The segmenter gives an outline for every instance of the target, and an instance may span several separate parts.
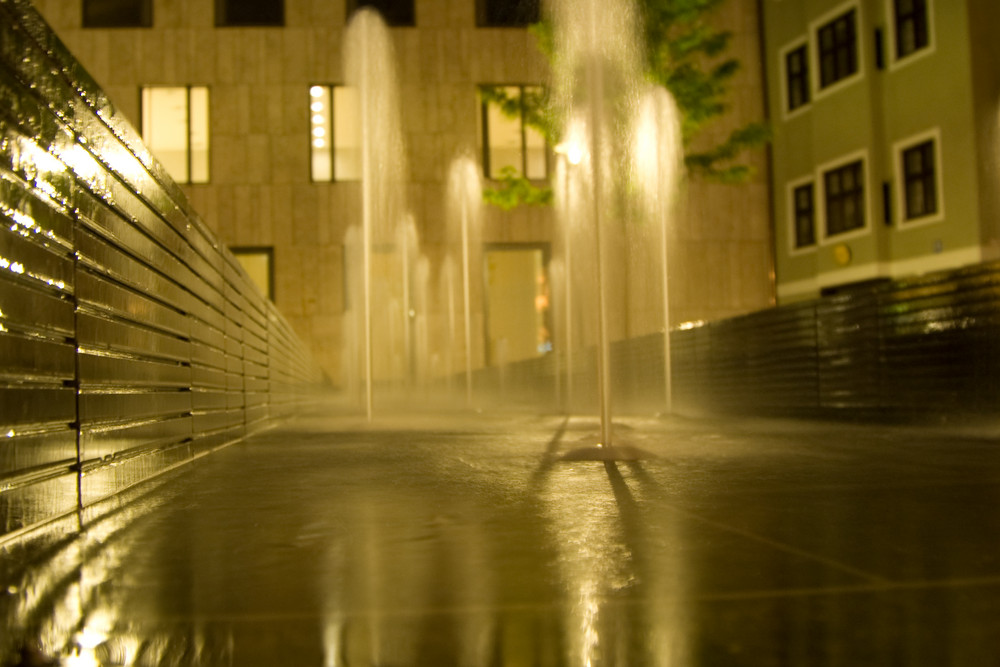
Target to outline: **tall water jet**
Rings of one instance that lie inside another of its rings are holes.
[[[472,363],[471,278],[471,252],[473,237],[479,230],[479,221],[482,197],[481,182],[479,168],[473,158],[468,155],[463,155],[453,160],[449,172],[448,183],[449,225],[452,230],[457,229],[461,247],[464,320],[465,366],[465,392],[467,408],[472,405]],[[454,231],[449,237],[456,238]]]
[[[653,228],[659,231],[658,248],[660,252],[660,287],[662,295],[664,348],[664,401],[666,414],[672,413],[672,379],[670,333],[669,264],[669,244],[670,224],[683,168],[681,131],[677,106],[671,95],[663,88],[648,86],[642,97],[634,135],[633,155],[635,162],[635,171],[642,201],[642,212]]]
[[[377,11],[362,7],[353,14],[346,31],[344,47],[344,66],[346,83],[358,91],[361,134],[363,295],[365,403],[366,417],[371,421],[373,413],[374,362],[372,312],[373,290],[372,243],[390,243],[402,209],[401,194],[404,190],[406,169],[395,63],[389,31]]]
[[[637,103],[642,71],[635,6],[624,0],[555,0],[551,3],[555,32],[555,87],[557,103],[566,127],[570,127],[573,119],[580,119],[585,124],[583,161],[589,173],[592,230],[596,259],[594,268],[597,280],[596,297],[597,304],[598,394],[601,427],[600,444],[606,448],[612,444],[610,346],[608,300],[608,267],[605,240],[612,232],[611,225],[615,222],[614,207],[621,213],[624,207],[619,205],[625,197],[625,184],[619,175],[628,173],[628,133]]]
[[[415,277],[419,252],[419,240],[416,222],[412,214],[408,214],[400,221],[396,231],[396,245],[401,271],[401,313],[403,326],[402,335],[402,353],[404,361],[404,367],[401,379],[404,386],[410,385],[415,374],[415,360],[413,348],[413,327],[417,312],[414,305],[413,285]]]
[[[554,150],[560,158],[556,172],[556,202],[561,233],[559,240],[561,246],[562,266],[562,301],[564,305],[562,323],[566,372],[565,394],[562,401],[566,412],[572,412],[574,403],[573,392],[574,376],[574,338],[573,334],[574,318],[573,300],[574,296],[574,222],[586,218],[579,209],[582,199],[579,193],[580,179],[575,176],[579,166],[583,160],[586,142],[583,135],[585,128],[582,122],[571,122],[567,128],[564,139]]]

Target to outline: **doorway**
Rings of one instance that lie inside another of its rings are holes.
[[[497,366],[542,356],[552,351],[550,283],[548,273],[549,248],[547,244],[488,244],[485,248],[485,324],[487,365]]]

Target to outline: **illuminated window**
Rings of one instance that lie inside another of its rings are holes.
[[[410,27],[415,26],[415,15],[414,0],[347,0],[346,6],[348,19],[353,12],[362,7],[370,7],[378,11],[387,25],[395,27]]]
[[[865,224],[865,206],[864,169],[862,160],[857,160],[847,164],[825,171],[823,175],[826,223],[826,235],[832,236],[863,228]]]
[[[284,26],[284,0],[216,0],[216,26],[223,27]]]
[[[152,0],[83,0],[83,28],[134,27],[152,27]]]
[[[526,109],[529,105],[523,104],[526,98],[540,98],[543,93],[542,88],[537,86],[483,86],[481,90],[482,103],[481,118],[484,175],[488,178],[498,178],[508,173],[533,179],[545,179],[548,175],[548,153],[545,139],[539,131],[526,122]],[[539,106],[533,103],[532,108]]]
[[[231,251],[256,287],[270,300],[274,301],[274,286],[273,247],[231,247]]]
[[[927,0],[893,0],[895,47],[895,54],[897,59],[901,59],[930,45],[930,31],[928,5]]]
[[[142,88],[141,97],[142,135],[145,143],[166,169],[173,179],[179,183],[206,183],[209,179],[209,139],[208,126],[209,95],[207,86],[175,87],[156,86]]]
[[[816,241],[815,224],[815,200],[814,185],[811,181],[793,187],[791,192],[792,202],[792,212],[794,224],[794,245],[797,250],[815,245]]]
[[[476,6],[477,16],[477,25],[481,27],[521,27],[536,23],[540,21],[539,0],[477,0]]]
[[[857,28],[857,10],[853,8],[818,28],[817,34],[819,81],[820,88],[826,88],[859,72]]]
[[[359,103],[357,92],[354,88],[343,86],[315,85],[309,88],[310,135],[311,149],[311,177],[314,182],[348,181],[361,179],[361,133]]]
[[[791,112],[804,106],[810,102],[810,86],[808,56],[806,43],[786,52],[784,59],[787,99],[787,111]]]

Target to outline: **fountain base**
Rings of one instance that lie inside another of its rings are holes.
[[[614,445],[608,446],[598,443],[594,445],[580,447],[567,451],[558,458],[562,461],[599,461],[603,462],[624,461],[636,461],[657,458],[651,453],[630,445]]]

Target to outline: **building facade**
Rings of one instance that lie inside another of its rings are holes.
[[[205,220],[234,251],[315,354],[331,381],[338,385],[351,362],[345,316],[354,301],[344,285],[351,270],[351,229],[361,222],[357,119],[351,113],[351,91],[344,86],[343,40],[348,21],[359,5],[375,5],[386,18],[396,59],[407,157],[405,195],[421,253],[430,259],[428,285],[441,285],[449,247],[446,196],[449,167],[457,155],[470,154],[488,178],[507,165],[543,183],[555,173],[553,150],[518,122],[501,119],[479,93],[485,87],[500,86],[528,91],[548,83],[548,65],[525,26],[539,17],[539,3],[531,0],[412,0],[408,2],[362,2],[358,0],[216,0],[35,0],[35,6],[135,126]],[[749,157],[758,174],[750,185],[736,186],[689,182],[670,249],[672,322],[712,319],[768,306],[772,297],[767,168],[763,153]],[[474,256],[478,269],[470,285],[471,351],[475,366],[548,353],[554,342],[540,339],[552,323],[534,314],[552,254],[555,215],[550,207],[520,207],[513,210],[485,209]],[[732,53],[745,65],[733,88],[733,110],[718,124],[717,135],[763,115],[757,10],[732,1],[715,18],[734,33]],[[451,314],[441,312],[421,330],[425,340],[448,340]],[[613,331],[618,338],[654,331],[659,324],[649,322]],[[452,337],[446,354],[464,355],[465,339]],[[382,328],[401,327],[409,312],[382,322]],[[431,372],[447,373],[451,366],[439,358]]]
[[[1000,98],[1000,52],[986,28],[1000,22],[1000,6],[990,0],[764,0],[763,11],[769,106],[774,129],[772,194],[775,210],[777,290],[781,302],[803,299],[850,284],[962,266],[998,258],[998,109]]]

